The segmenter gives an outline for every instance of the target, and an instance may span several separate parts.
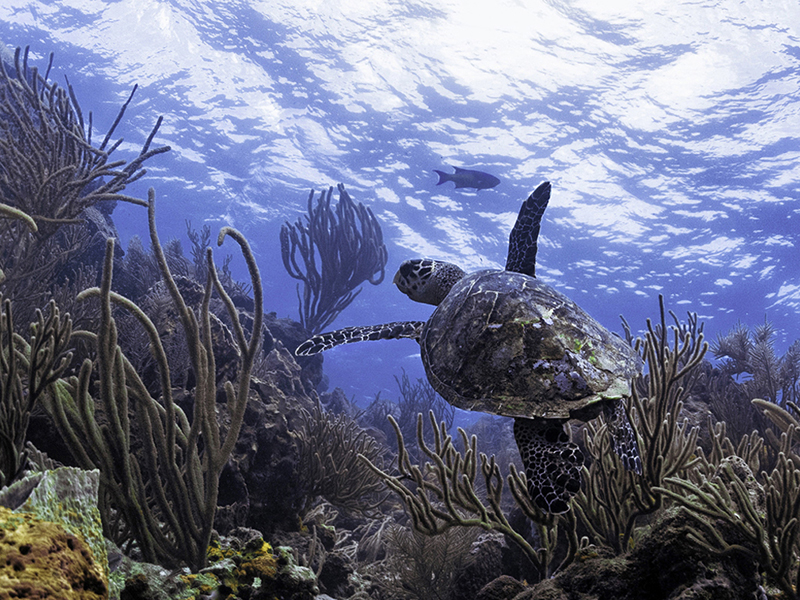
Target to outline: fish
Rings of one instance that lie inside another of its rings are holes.
[[[435,185],[440,185],[446,182],[451,181],[455,183],[455,188],[463,188],[486,189],[494,187],[501,182],[498,178],[490,174],[478,170],[464,169],[454,166],[455,174],[450,174],[437,170],[433,171],[439,175],[439,182]]]

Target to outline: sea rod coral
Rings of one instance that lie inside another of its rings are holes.
[[[54,302],[50,302],[45,315],[41,310],[36,309],[36,321],[31,324],[27,338],[15,332],[12,302],[0,295],[0,487],[10,485],[22,472],[25,467],[27,453],[24,448],[30,415],[38,400],[51,384],[61,376],[70,364],[72,353],[69,349],[72,325],[69,316],[62,317]]]
[[[248,244],[241,234],[230,228],[222,228],[217,241],[220,246],[228,236],[239,244],[248,266],[254,293],[253,332],[248,340],[235,307],[219,280],[210,247],[206,253],[208,278],[199,315],[188,308],[170,272],[155,229],[155,191],[149,190],[148,211],[151,242],[164,280],[186,334],[187,348],[196,380],[193,393],[192,422],[173,400],[169,365],[156,327],[138,306],[111,290],[114,241],[108,239],[101,287],[84,290],[78,299],[98,298],[100,302],[101,320],[99,333],[76,331],[72,335],[94,341],[97,354],[97,392],[92,393],[95,367],[89,358],[82,363],[79,376],[57,381],[45,405],[81,468],[101,470],[101,493],[107,501],[102,510],[107,537],[134,539],[145,560],[168,566],[187,565],[194,570],[204,567],[216,511],[220,474],[237,441],[248,399],[251,369],[260,344],[263,299],[260,275]],[[229,415],[227,430],[223,438],[216,412],[217,387],[209,307],[212,291],[222,299],[231,319],[241,361],[236,384],[226,380],[223,387]],[[161,398],[154,398],[119,347],[111,303],[132,313],[146,331],[161,377]],[[138,453],[131,446],[131,428],[136,428],[143,447]]]
[[[434,441],[431,447],[425,441],[423,431],[423,416],[418,414],[417,433],[417,444],[427,460],[419,465],[412,464],[399,426],[393,418],[389,417],[398,441],[398,473],[394,475],[382,470],[362,455],[361,460],[365,461],[375,473],[383,479],[387,487],[398,494],[411,517],[413,530],[426,535],[438,535],[454,527],[476,527],[501,533],[518,546],[529,560],[541,579],[566,566],[573,560],[578,547],[575,512],[571,511],[558,515],[544,512],[536,506],[529,495],[526,477],[512,465],[510,474],[504,479],[494,458],[478,452],[476,436],[468,437],[462,428],[458,430],[463,452],[457,449],[445,423],[437,424],[432,411],[428,415],[433,431]],[[502,496],[506,481],[518,508],[535,524],[539,545],[535,547],[513,527],[502,507]],[[564,535],[568,549],[565,556],[556,562],[559,535]],[[483,500],[476,492],[479,466],[486,492]]]
[[[0,217],[0,247],[0,280],[5,296],[19,302],[17,313],[28,321],[32,319],[33,308],[26,314],[22,309],[44,305],[55,284],[74,277],[75,257],[86,250],[92,230],[85,226],[84,221],[105,222],[105,216],[95,206],[105,202],[105,212],[109,214],[116,200],[142,205],[147,202],[122,193],[125,187],[145,174],[144,163],[152,157],[170,150],[168,146],[150,147],[163,120],[159,118],[134,161],[111,160],[112,155],[122,143],[122,139],[113,142],[112,137],[134,95],[136,86],[121,108],[114,122],[98,145],[92,143],[93,124],[91,111],[86,122],[75,93],[68,81],[65,89],[48,80],[53,54],[43,77],[28,61],[28,48],[23,52],[17,47],[13,66],[0,65]]]
[[[388,257],[380,226],[371,209],[360,203],[356,206],[342,184],[338,184],[339,201],[334,212],[330,205],[333,188],[321,193],[316,206],[313,205],[314,192],[309,193],[308,214],[300,218],[294,224],[284,223],[280,235],[282,259],[286,270],[294,278],[303,282],[302,297],[298,283],[298,299],[301,324],[314,335],[329,325],[360,293],[359,285],[365,281],[378,286],[383,280]]]
[[[689,315],[689,324],[682,324],[672,312],[673,325],[668,328],[663,297],[659,297],[660,320],[655,326],[648,318],[645,336],[634,341],[631,337],[627,323],[623,321],[629,339],[644,361],[648,375],[638,375],[632,386],[632,394],[626,405],[637,439],[642,461],[642,476],[626,472],[613,450],[607,423],[600,421],[589,422],[584,430],[584,444],[593,460],[589,467],[584,467],[583,479],[586,483],[575,503],[582,523],[588,530],[593,542],[610,546],[618,553],[624,551],[633,540],[637,519],[660,509],[663,504],[663,495],[657,491],[667,477],[683,476],[696,461],[698,429],[690,427],[683,414],[683,406],[700,372],[698,368],[708,347],[697,324],[697,315]]]

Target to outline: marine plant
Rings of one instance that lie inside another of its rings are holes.
[[[787,403],[800,401],[800,340],[794,342],[780,358],[777,354],[774,345],[776,331],[773,325],[765,319],[764,323],[751,329],[740,323],[725,335],[719,335],[711,346],[711,350],[715,357],[720,360],[720,371],[738,382],[746,399],[761,398],[785,407]]]
[[[0,66],[0,213],[14,219],[0,219],[0,268],[3,292],[17,302],[20,315],[30,318],[33,313],[22,315],[22,309],[43,305],[54,284],[74,277],[74,258],[84,251],[91,232],[82,222],[98,203],[111,202],[105,209],[109,214],[115,200],[147,206],[144,201],[122,193],[125,187],[145,174],[144,163],[153,156],[168,151],[168,146],[150,148],[162,121],[159,117],[135,160],[128,163],[110,158],[123,141],[111,139],[133,97],[134,89],[99,145],[95,146],[92,141],[93,125],[91,112],[86,123],[74,91],[68,80],[66,89],[48,81],[53,55],[43,77],[28,61],[28,48],[23,52],[17,47],[14,58],[14,74],[4,65]],[[100,210],[92,218],[104,223],[105,218]]]
[[[155,220],[155,191],[151,188],[148,195],[148,220],[153,251],[186,336],[188,353],[195,378],[191,421],[173,399],[170,369],[161,339],[153,323],[135,303],[112,291],[114,239],[107,240],[101,287],[84,290],[78,300],[99,299],[101,316],[99,332],[74,331],[73,336],[91,340],[96,346],[96,368],[91,359],[84,360],[78,376],[56,381],[52,394],[42,401],[81,468],[100,469],[102,506],[105,534],[113,539],[135,540],[144,560],[168,566],[188,565],[194,571],[204,568],[216,510],[220,474],[237,441],[248,399],[251,368],[260,343],[263,299],[259,272],[247,241],[234,229],[223,227],[216,241],[220,246],[227,236],[239,244],[253,282],[254,306],[252,333],[248,340],[235,307],[219,280],[210,247],[206,252],[208,276],[200,309],[196,313],[187,306],[171,273],[157,235]],[[223,432],[217,417],[217,384],[209,305],[213,291],[220,297],[229,315],[241,360],[236,383],[226,379],[222,388],[228,412],[227,431]],[[158,365],[161,397],[155,399],[118,345],[118,334],[112,305],[134,314],[148,335],[150,347]],[[132,447],[132,430],[136,431],[142,448],[138,452]]]
[[[456,527],[478,527],[487,531],[495,531],[503,534],[519,547],[541,579],[566,566],[573,560],[578,547],[574,510],[558,515],[541,511],[530,499],[525,475],[511,465],[509,474],[504,480],[494,456],[488,457],[477,450],[477,439],[474,435],[469,438],[462,428],[457,429],[464,451],[458,450],[444,423],[437,423],[431,411],[428,415],[433,431],[433,443],[431,447],[424,440],[423,416],[418,414],[417,429],[417,444],[427,460],[418,464],[412,464],[399,424],[390,415],[389,419],[395,431],[399,448],[397,474],[386,473],[366,458],[362,458],[390,489],[398,494],[410,516],[413,530],[425,535],[434,536]],[[518,507],[534,523],[538,541],[538,548],[513,527],[502,507],[502,497],[506,482]],[[566,539],[567,552],[557,560],[557,549],[560,531]],[[480,498],[476,492],[479,467],[486,494]]]
[[[479,535],[473,528],[453,528],[433,537],[398,526],[392,526],[386,534],[387,544],[388,564],[397,580],[391,587],[405,592],[392,594],[396,598],[408,598],[416,600],[445,600],[456,597],[453,592],[460,578],[476,559],[470,552],[471,547]]]
[[[51,301],[45,314],[40,310],[36,310],[36,320],[30,327],[28,339],[15,332],[11,301],[0,294],[0,487],[9,485],[22,473],[26,463],[25,443],[30,415],[38,400],[51,384],[59,378],[69,366],[72,356],[69,346],[72,326],[69,315],[62,317],[55,303]]]
[[[659,491],[666,478],[681,476],[696,463],[698,428],[691,428],[682,413],[683,406],[699,376],[699,366],[708,347],[695,315],[690,314],[688,323],[682,325],[674,313],[670,312],[674,324],[668,328],[663,297],[659,297],[660,321],[656,326],[648,319],[644,338],[632,339],[629,328],[623,319],[628,338],[642,358],[647,374],[633,381],[631,398],[625,404],[637,437],[642,464],[641,476],[624,469],[619,458],[613,451],[607,423],[601,420],[588,423],[583,432],[585,446],[592,458],[590,466],[583,468],[583,478],[586,483],[574,502],[582,523],[588,530],[593,541],[607,545],[619,553],[627,549],[633,538],[637,521],[643,516],[654,512],[663,506],[663,494]]]
[[[779,587],[787,599],[795,600],[799,597],[796,588],[800,574],[800,468],[794,449],[800,422],[786,410],[765,400],[755,399],[754,403],[781,429],[778,458],[771,472],[762,471],[757,481],[745,458],[734,455],[734,460],[722,460],[716,469],[710,469],[706,460],[697,467],[693,476],[687,479],[671,477],[665,479],[665,487],[658,490],[684,509],[693,524],[688,537],[714,555],[737,555],[756,562],[769,581]]]
[[[308,197],[308,213],[292,224],[285,222],[280,233],[281,251],[284,267],[290,276],[301,281],[297,288],[300,324],[312,334],[317,334],[333,322],[361,291],[358,286],[365,281],[377,286],[383,281],[388,257],[380,226],[371,209],[360,203],[356,205],[342,184],[338,184],[339,200],[335,210],[330,207],[333,188],[321,193],[315,206],[313,189]]]
[[[302,408],[300,426],[295,432],[299,454],[298,463],[299,484],[306,492],[306,505],[301,513],[306,514],[314,501],[321,497],[334,506],[365,515],[377,515],[376,510],[385,499],[385,487],[380,479],[358,456],[365,456],[373,463],[383,468],[385,449],[365,430],[354,420],[344,413],[336,415],[323,410],[318,401],[310,412]]]

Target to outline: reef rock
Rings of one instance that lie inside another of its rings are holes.
[[[96,559],[91,549],[80,537],[68,532],[62,525],[41,519],[31,513],[14,511],[0,506],[0,600],[15,598],[77,600],[99,600],[108,597],[107,581],[103,567]]]
[[[104,578],[108,578],[108,563],[100,513],[98,508],[99,470],[87,471],[72,467],[61,467],[56,469],[32,474],[4,489],[0,493],[0,505],[20,513],[30,513],[39,519],[59,524],[68,533],[78,537],[91,548],[95,562],[101,568]]]
[[[517,600],[692,600],[698,598],[713,598],[717,600],[737,600],[756,597],[759,578],[756,565],[751,561],[732,555],[723,557],[712,555],[686,537],[692,528],[691,520],[679,510],[670,509],[655,521],[648,532],[639,539],[634,549],[627,556],[619,557],[604,553],[602,549],[590,548],[582,550],[571,565],[553,578],[539,583],[512,597]]]
[[[266,326],[275,340],[280,340],[287,349],[293,354],[295,349],[310,336],[308,331],[304,329],[300,323],[288,318],[278,318],[274,311],[265,315],[264,319]],[[323,362],[321,354],[307,357],[299,357],[297,361],[302,370],[301,379],[309,392],[313,389],[320,389],[324,377],[322,367]]]
[[[312,410],[315,401],[306,391],[302,381],[302,369],[279,340],[265,360],[264,366],[253,380],[251,398],[248,404],[239,438],[220,485],[220,503],[223,507],[215,526],[222,535],[234,527],[245,525],[259,530],[266,534],[277,529],[293,530],[300,526],[298,512],[304,501],[304,491],[298,485],[297,469],[298,453],[293,433],[299,426],[301,409]],[[227,514],[229,518],[227,523],[222,521]]]

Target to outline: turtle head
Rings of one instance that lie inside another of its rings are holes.
[[[447,295],[455,283],[465,276],[464,271],[457,266],[451,263],[429,259],[414,259],[403,262],[396,273],[393,281],[401,292],[405,294],[412,300],[437,306]]]

